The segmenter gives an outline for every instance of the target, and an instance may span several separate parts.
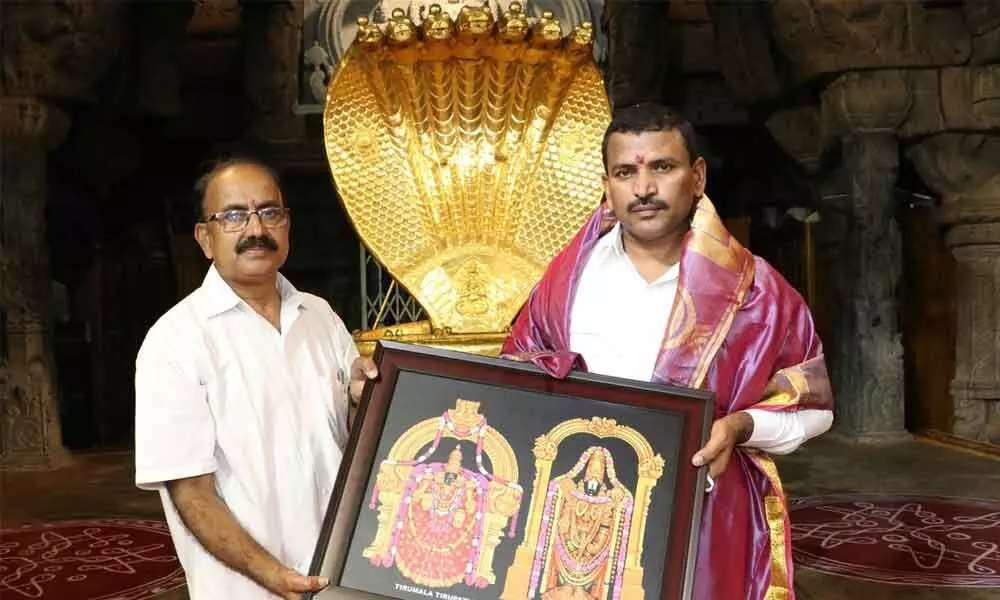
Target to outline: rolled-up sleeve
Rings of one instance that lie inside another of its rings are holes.
[[[833,421],[833,412],[829,410],[805,409],[795,412],[784,412],[755,409],[747,409],[754,423],[754,430],[749,440],[742,445],[756,448],[772,454],[788,454],[794,451],[807,441],[829,430]]]
[[[217,468],[215,423],[208,402],[206,388],[199,380],[190,356],[172,346],[171,336],[151,330],[137,356],[135,379],[135,447],[136,485],[141,489],[158,490],[164,482],[214,472]],[[184,365],[185,359],[192,364]]]

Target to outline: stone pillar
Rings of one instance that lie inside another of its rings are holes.
[[[1000,162],[1000,136],[977,134],[941,133],[928,138],[911,148],[908,154],[924,181],[943,195],[941,221],[948,227],[946,241],[957,262],[957,307],[955,372],[951,387],[954,404],[953,435],[972,440],[1000,444]]]
[[[241,0],[241,35],[245,96],[250,124],[250,136],[258,140],[279,141],[302,138],[305,133],[303,120],[292,113],[298,98],[298,81],[303,8],[303,0]]]
[[[68,128],[68,118],[56,108],[34,97],[0,97],[0,197],[3,203],[3,281],[5,310],[7,314],[8,358],[5,375],[0,383],[0,468],[49,468],[61,465],[67,457],[61,442],[51,332],[50,296],[51,292],[45,224],[47,152],[62,140]]]
[[[136,102],[143,114],[172,117],[179,115],[182,111],[180,92],[181,79],[180,68],[181,60],[180,53],[186,34],[186,26],[194,12],[194,2],[152,2],[143,4],[138,12],[138,69],[136,87]]]
[[[838,385],[839,390],[841,431],[864,435],[896,434],[904,432],[904,400],[901,334],[898,321],[898,288],[902,262],[900,233],[894,214],[894,189],[898,165],[898,146],[893,134],[857,133],[843,139],[843,158],[845,171],[849,179],[850,211],[851,219],[843,249],[844,266],[842,291],[846,296],[841,310]]]
[[[824,169],[825,141],[823,135],[820,107],[809,105],[782,109],[770,114],[765,123],[771,135],[788,155],[794,158],[803,170],[811,189],[812,198],[804,197],[799,203],[813,206],[819,213],[819,220],[809,227],[812,249],[813,282],[821,291],[806,294],[817,330],[823,344],[830,377],[834,379],[839,372],[839,338],[840,302],[829,296],[836,292],[837,275],[843,264],[841,257],[844,242],[847,218],[851,211],[846,210],[843,201],[842,167],[832,172]]]
[[[668,24],[669,2],[637,2],[633,0],[605,0],[600,24],[608,41],[606,88],[613,107],[625,106],[646,101],[660,101],[677,102],[679,98],[669,93],[668,84],[673,67],[664,45],[669,35]]]
[[[885,440],[905,437],[902,347],[897,294],[902,262],[900,233],[894,214],[894,192],[898,163],[898,144],[895,132],[907,115],[910,99],[907,82],[898,71],[870,71],[845,74],[833,82],[822,95],[824,129],[841,141],[842,166],[848,182],[848,227],[842,249],[838,288],[842,307],[838,327],[837,370],[833,384],[837,395],[837,430],[850,437],[872,440]]]

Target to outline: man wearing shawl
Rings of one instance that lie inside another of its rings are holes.
[[[614,376],[712,390],[715,395],[715,418],[708,443],[691,459],[694,466],[707,465],[714,484],[704,504],[694,583],[695,600],[773,600],[794,598],[789,527],[785,497],[771,454],[786,454],[831,427],[833,401],[821,345],[806,303],[773,267],[741,246],[727,231],[705,193],[706,163],[696,152],[692,126],[663,105],[643,104],[617,111],[603,141],[605,202],[574,239],[552,262],[517,319],[502,352],[509,358],[532,361],[556,377],[565,377],[573,368]],[[618,221],[611,228],[605,218],[610,211]]]

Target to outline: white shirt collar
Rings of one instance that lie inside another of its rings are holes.
[[[626,256],[622,238],[622,231],[620,223],[616,223],[611,230],[599,238],[593,249],[592,256],[600,256],[604,257],[613,256],[623,257]]]
[[[587,263],[594,262],[607,266],[628,267],[634,271],[635,267],[625,251],[622,236],[623,234],[620,223],[616,223],[612,229],[598,240]],[[672,266],[660,277],[648,285],[658,285],[665,282],[679,279],[679,262]],[[639,276],[637,270],[635,275]]]
[[[199,307],[204,317],[209,318],[218,315],[231,309],[244,302],[220,275],[213,263],[208,270],[199,291]],[[282,305],[282,310],[304,307],[302,303],[301,294],[282,274],[278,272],[276,282]]]

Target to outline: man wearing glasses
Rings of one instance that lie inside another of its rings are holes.
[[[221,163],[198,181],[199,215],[194,237],[212,264],[201,286],[158,320],[149,331],[138,354],[136,368],[136,483],[140,488],[159,491],[178,555],[186,573],[190,599],[291,599],[328,583],[306,575],[348,435],[348,405],[359,398],[366,378],[376,377],[373,361],[360,357],[347,328],[325,300],[297,290],[279,272],[289,251],[290,216],[274,172],[257,161],[241,159]]]

